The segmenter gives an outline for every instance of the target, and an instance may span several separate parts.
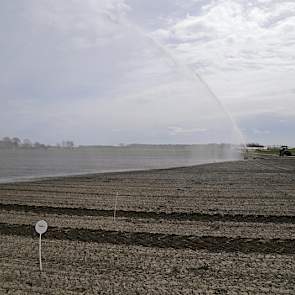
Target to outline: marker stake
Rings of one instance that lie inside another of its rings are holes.
[[[40,270],[42,273],[42,259],[41,244],[41,236],[42,236],[40,233],[39,238],[39,260]]]
[[[116,219],[116,213],[117,207],[118,197],[118,193],[117,191],[116,195],[114,209],[113,220],[115,223]]]
[[[39,261],[40,269],[41,273],[43,269],[42,266],[42,249],[41,251],[42,234],[44,234],[47,230],[48,226],[46,221],[42,220],[36,223],[35,228],[36,231],[39,235]]]

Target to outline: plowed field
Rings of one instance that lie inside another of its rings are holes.
[[[44,179],[39,181],[0,184],[0,294],[295,294],[295,158],[260,157],[246,161],[219,163],[183,168],[130,172],[112,173]],[[49,223],[48,231],[43,237],[43,273],[39,272],[38,251],[38,237],[34,231],[34,223],[43,218]],[[118,192],[116,219],[113,219],[116,196]]]

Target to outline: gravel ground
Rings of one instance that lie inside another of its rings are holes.
[[[288,294],[295,294],[295,158],[260,157],[246,161],[219,163],[183,168],[55,178],[31,182],[0,184],[0,282],[0,294]],[[38,269],[38,238],[32,232],[34,223],[40,219],[48,220],[50,228],[43,241],[44,272],[40,273]],[[118,193],[117,216],[115,223],[112,218],[116,193]]]

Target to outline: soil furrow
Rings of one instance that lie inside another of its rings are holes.
[[[162,212],[133,211],[116,210],[117,217],[131,218],[150,219],[161,220],[159,219],[168,220],[193,221],[201,221],[212,222],[216,221],[227,222],[245,222],[268,223],[278,223],[276,224],[284,223],[295,224],[295,216],[255,215],[247,215],[237,214],[233,215],[227,214],[214,214],[198,213],[174,212],[170,213]],[[113,216],[113,210],[103,210],[82,208],[60,207],[26,205],[12,204],[0,204],[0,210],[39,213],[78,216]]]
[[[210,252],[231,252],[254,253],[260,253],[295,254],[295,240],[281,239],[258,239],[236,238],[205,236],[201,237],[195,236],[186,236],[154,233],[134,232],[125,232],[96,230],[49,227],[48,232],[43,236],[48,239],[67,240],[89,242],[118,244],[144,246],[147,247],[170,248],[181,249],[206,250]],[[20,225],[0,223],[0,234],[8,235],[29,236],[34,234],[32,226],[26,225]]]

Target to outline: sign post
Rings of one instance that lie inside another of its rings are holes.
[[[118,195],[118,191],[116,194],[114,208],[113,221],[116,222],[116,213],[117,209]]]
[[[39,257],[40,271],[42,271],[42,259],[41,244],[41,240],[42,234],[44,234],[47,230],[48,226],[46,221],[42,220],[41,220],[36,223],[35,228],[36,231],[39,235]]]

